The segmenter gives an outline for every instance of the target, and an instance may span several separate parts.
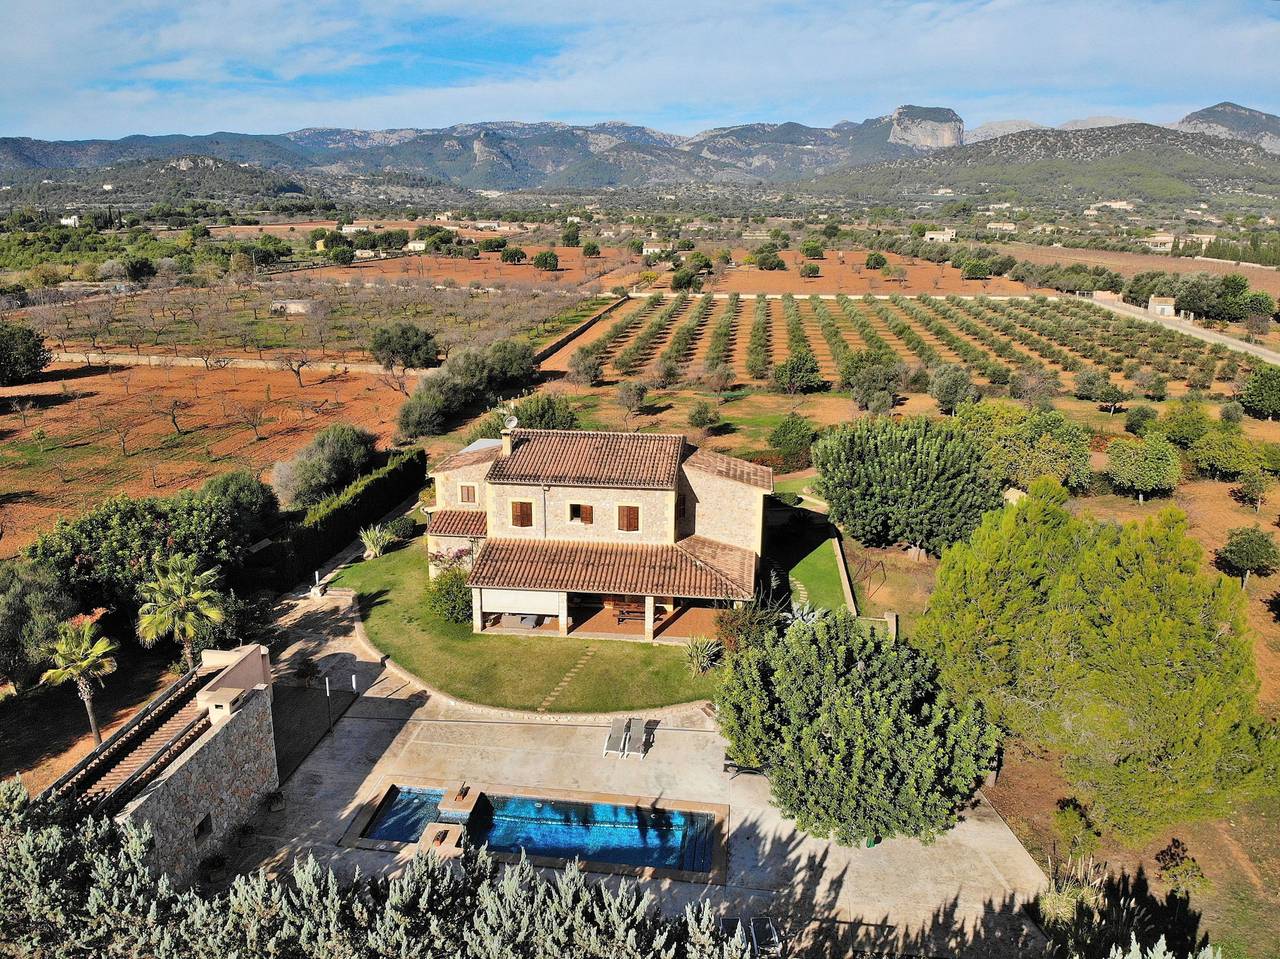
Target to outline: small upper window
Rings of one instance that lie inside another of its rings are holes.
[[[569,505],[569,519],[571,523],[579,523],[583,525],[593,525],[593,508],[591,505],[574,503]]]
[[[532,511],[532,503],[525,501],[513,501],[511,504],[511,522],[513,527],[531,527],[533,524]]]
[[[459,496],[460,502],[468,504],[475,504],[477,492],[475,484],[460,484],[459,489]]]
[[[640,527],[639,524],[639,506],[618,506],[618,529],[621,531],[638,531]]]

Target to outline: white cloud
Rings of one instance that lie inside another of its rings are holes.
[[[722,123],[789,119],[822,124],[877,115],[903,102],[954,107],[972,124],[1013,116],[1054,123],[1080,115],[1115,113],[1163,122],[1224,98],[1275,111],[1280,104],[1280,72],[1273,67],[1280,29],[1275,3],[1219,0],[957,0],[890,0],[820,4],[716,0],[594,5],[494,1],[479,7],[423,0],[391,4],[345,0],[238,0],[178,6],[158,0],[54,0],[11,21],[0,124],[9,134],[58,137],[230,129],[264,132],[314,125],[377,127],[433,126],[478,119],[628,119],[682,132]],[[546,53],[528,62],[503,64],[504,39],[546,37]],[[450,82],[417,81],[440,64],[458,68]],[[368,84],[348,82],[352,72],[367,74]]]

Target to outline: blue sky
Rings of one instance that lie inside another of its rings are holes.
[[[388,129],[498,119],[592,121],[622,119],[680,133],[740,122],[792,120],[819,126],[883,114],[902,103],[953,107],[971,126],[993,119],[1026,118],[1048,123],[1106,113],[1163,123],[1224,99],[1280,113],[1280,2],[1265,0],[943,0],[803,3],[780,0],[728,0],[573,3],[494,0],[466,5],[428,0],[41,0],[0,0],[0,89],[0,135],[58,138],[115,137],[133,133],[282,132],[311,125]]]

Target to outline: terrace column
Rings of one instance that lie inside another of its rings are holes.
[[[654,638],[655,614],[655,596],[645,596],[644,619],[644,636],[646,641],[652,641]]]
[[[568,593],[560,593],[558,600],[558,620],[559,634],[563,636],[568,634],[569,630],[568,602]]]
[[[472,597],[472,610],[473,632],[477,633],[481,633],[484,627],[484,623],[482,605],[482,590],[477,587],[473,587],[471,591]]]

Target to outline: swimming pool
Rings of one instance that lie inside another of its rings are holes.
[[[471,843],[487,845],[493,852],[518,854],[523,851],[529,856],[706,873],[712,868],[715,817],[713,813],[631,804],[554,799],[485,793],[466,825]],[[428,825],[439,818],[438,806],[444,790],[397,786],[390,788],[362,836],[368,839],[410,843],[418,840]]]
[[[363,838],[372,840],[398,842],[417,842],[427,825],[439,819],[439,804],[444,794],[444,789],[426,789],[411,787],[392,786],[388,790],[368,826],[363,833]]]

